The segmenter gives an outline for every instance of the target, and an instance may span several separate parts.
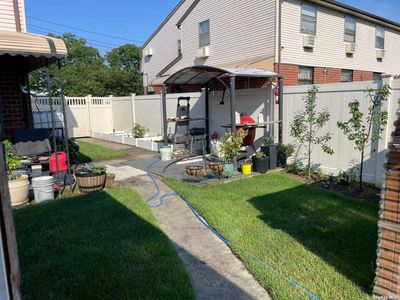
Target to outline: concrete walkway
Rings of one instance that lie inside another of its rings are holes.
[[[245,268],[241,261],[231,252],[227,245],[220,240],[200,223],[185,203],[176,197],[166,199],[162,206],[152,209],[158,219],[162,230],[166,233],[172,242],[178,254],[182,260],[191,279],[196,299],[272,299],[266,291]],[[133,167],[126,168],[126,164],[122,161],[110,162],[106,164],[111,166],[112,170],[120,180],[121,184],[134,187],[145,200],[156,192],[155,186],[149,177]],[[158,180],[162,194],[173,192],[170,188]],[[101,141],[102,145],[111,148],[113,143]],[[153,200],[153,204],[157,203],[159,198]],[[90,141],[96,143],[96,139]]]

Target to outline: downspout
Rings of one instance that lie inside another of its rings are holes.
[[[278,0],[279,4],[278,5],[278,62],[277,73],[280,74],[281,62],[281,56],[282,48],[281,39],[281,35],[282,29],[281,31],[282,19],[282,12],[281,14],[282,6],[282,0]]]
[[[163,85],[162,88],[162,108],[163,126],[163,132],[164,146],[167,146],[168,144],[168,127],[167,114],[167,110],[166,99],[167,89],[166,85]]]
[[[19,9],[18,0],[13,0],[13,6],[15,22],[16,26],[16,30],[17,32],[21,32],[21,23]]]
[[[283,83],[284,77],[280,76],[278,79],[279,97],[279,120],[278,129],[279,127],[278,138],[279,144],[283,144]]]

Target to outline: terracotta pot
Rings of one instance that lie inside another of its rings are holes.
[[[224,164],[220,162],[209,162],[209,168],[215,172],[219,173],[221,175],[223,172],[224,168]]]
[[[22,175],[21,177],[15,180],[12,180],[8,181],[9,191],[10,192],[11,204],[12,206],[16,206],[27,203],[28,199],[29,187],[29,183],[28,176],[26,175]]]
[[[94,174],[80,173],[78,172],[74,175],[76,175],[77,183],[79,187],[79,189],[82,193],[86,193],[90,192],[99,191],[103,189],[105,184],[106,178],[106,173],[100,174]]]
[[[192,176],[197,176],[197,177],[201,176],[205,176],[206,174],[204,168],[201,166],[188,166],[187,165],[186,170],[187,175]]]

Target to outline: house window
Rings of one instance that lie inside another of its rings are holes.
[[[385,30],[384,27],[380,26],[376,26],[376,36],[375,47],[379,49],[384,49],[385,34]]]
[[[178,39],[177,44],[177,48],[178,56],[182,55],[182,46],[181,39]]]
[[[304,33],[314,35],[316,34],[316,20],[317,8],[314,6],[304,3],[302,4],[301,17],[301,32]]]
[[[345,19],[344,38],[345,43],[346,42],[355,43],[356,31],[356,20],[354,17],[346,16]]]
[[[207,46],[210,45],[210,22],[211,21],[207,20],[200,23],[199,24],[199,47]]]
[[[373,75],[373,81],[380,81],[381,79],[381,75],[383,74],[376,72],[374,72]]]
[[[352,82],[353,80],[353,71],[351,70],[342,70],[341,78],[341,82]]]
[[[314,68],[312,67],[306,67],[300,66],[299,69],[298,80],[298,84],[301,85],[306,85],[313,84],[313,78]]]

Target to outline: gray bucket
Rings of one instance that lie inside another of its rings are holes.
[[[51,176],[40,176],[42,177],[37,177],[32,179],[32,184],[34,193],[34,197],[37,204],[38,203],[45,201],[54,200],[54,178]]]

